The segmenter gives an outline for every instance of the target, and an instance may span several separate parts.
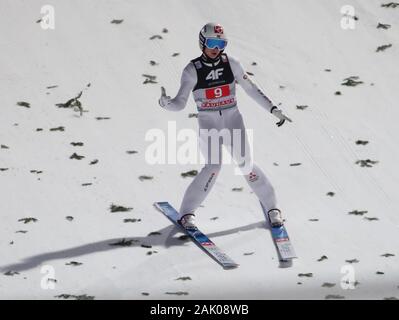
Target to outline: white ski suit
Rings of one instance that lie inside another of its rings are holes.
[[[247,94],[267,111],[271,112],[274,104],[266,97],[255,83],[251,81],[238,60],[223,54],[215,61],[209,61],[204,55],[193,60],[184,68],[181,79],[181,85],[176,97],[161,104],[166,110],[179,111],[185,107],[189,96],[192,91],[198,110],[199,138],[201,151],[206,161],[205,165],[188,187],[184,195],[179,212],[181,216],[194,212],[204,200],[212,188],[221,169],[222,161],[222,145],[225,145],[240,168],[245,168],[244,177],[267,211],[277,208],[275,193],[271,183],[260,168],[252,161],[248,141],[242,116],[237,107],[235,84],[240,84]],[[240,148],[234,148],[234,139],[230,140],[220,139],[218,145],[219,152],[216,161],[211,151],[211,145],[207,143],[209,138],[207,134],[203,134],[204,129],[228,130],[233,138],[233,129],[239,129],[240,143]],[[250,163],[251,169],[247,170]]]

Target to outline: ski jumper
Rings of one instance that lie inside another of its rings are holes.
[[[246,93],[267,111],[270,112],[273,106],[272,102],[266,97],[256,84],[249,79],[239,61],[223,53],[216,61],[209,61],[206,57],[202,56],[193,60],[184,68],[181,79],[181,85],[178,93],[165,108],[172,111],[179,111],[184,108],[191,92],[198,107],[199,143],[201,152],[205,159],[205,165],[187,188],[183,198],[179,212],[181,216],[194,212],[204,200],[212,188],[221,169],[222,161],[222,145],[224,144],[239,167],[243,168],[250,163],[251,170],[243,172],[244,177],[250,187],[257,196],[267,211],[277,208],[275,193],[271,183],[263,172],[251,159],[248,140],[242,116],[237,107],[236,92],[236,83],[240,84]],[[218,131],[229,130],[231,137],[239,131],[240,148],[234,148],[235,139],[221,139],[217,145],[218,160],[212,154],[214,150],[209,143],[209,135],[202,133],[213,129]]]

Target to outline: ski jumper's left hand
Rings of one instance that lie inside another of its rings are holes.
[[[263,92],[259,86],[254,82],[244,70],[242,66],[238,60],[230,56],[229,55],[229,59],[232,70],[236,80],[241,86],[247,94],[251,97],[262,107],[267,111],[271,113],[279,119],[279,122],[276,123],[277,126],[281,126],[287,121],[292,122],[292,120],[284,114],[283,114],[282,110],[278,109],[272,102]]]
[[[275,124],[279,127],[282,126],[285,122],[286,120],[290,122],[292,122],[292,120],[290,118],[283,114],[282,110],[279,109],[275,106],[273,106],[271,110],[271,113],[279,119],[280,121]]]

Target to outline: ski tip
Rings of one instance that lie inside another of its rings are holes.
[[[159,206],[158,202],[154,202],[153,205],[155,208],[159,210],[160,209]]]
[[[224,264],[223,269],[228,270],[230,270],[235,269],[239,267],[239,264],[235,263],[233,264],[225,265]]]
[[[154,202],[153,205],[155,207],[159,209],[162,205],[165,205],[169,203],[166,201],[156,201],[158,202]]]
[[[166,204],[169,202],[165,201],[157,201],[152,204],[156,205]]]

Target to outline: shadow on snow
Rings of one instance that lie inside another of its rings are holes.
[[[87,244],[80,246],[46,253],[32,256],[26,258],[20,262],[0,267],[0,272],[6,272],[11,271],[18,272],[32,269],[48,261],[73,258],[99,252],[104,252],[118,249],[139,248],[148,250],[148,246],[154,247],[159,246],[163,246],[166,248],[183,245],[191,240],[189,239],[182,240],[174,236],[179,233],[184,234],[177,226],[171,225],[156,231],[161,235],[149,235],[145,237],[134,237],[124,238],[125,245],[116,245],[114,244],[122,240],[122,238],[115,238]],[[243,231],[249,231],[258,228],[269,229],[269,226],[263,221],[244,226],[206,234],[210,239],[228,235]],[[129,241],[133,244],[126,245]],[[140,245],[146,245],[143,247]]]

